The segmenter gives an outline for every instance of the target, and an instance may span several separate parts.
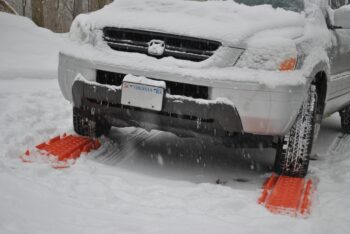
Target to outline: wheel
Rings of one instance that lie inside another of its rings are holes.
[[[339,112],[340,113],[341,121],[341,126],[344,133],[350,134],[350,106],[349,106],[347,107],[346,107]]]
[[[84,136],[93,137],[93,138],[108,134],[111,128],[111,125],[110,125],[105,121],[103,119],[86,115],[84,112],[77,108],[73,108],[73,123],[75,132],[80,135]]]
[[[287,135],[280,139],[277,145],[277,152],[274,169],[276,173],[292,177],[300,177],[302,178],[306,176],[308,169],[312,147],[317,129],[316,122],[317,98],[316,87],[312,84],[307,94],[308,95],[301,108],[295,122],[290,131]]]

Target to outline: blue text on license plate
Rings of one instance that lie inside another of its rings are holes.
[[[164,88],[160,87],[153,86],[135,83],[127,82],[123,82],[122,89],[122,93],[121,104],[124,105],[137,107],[151,110],[160,111],[162,110],[163,101],[164,93]]]

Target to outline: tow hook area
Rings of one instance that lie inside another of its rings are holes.
[[[75,163],[76,159],[80,157],[84,153],[88,153],[92,150],[97,150],[101,145],[99,141],[90,138],[72,135],[63,134],[62,136],[58,136],[53,138],[47,142],[37,145],[33,151],[27,150],[24,154],[20,156],[23,162],[32,162],[40,160],[43,161],[47,161],[51,163],[52,167],[59,169],[60,168],[66,168]]]
[[[262,193],[259,199],[258,198],[258,203],[265,206],[268,210],[275,214],[284,214],[292,216],[299,216],[306,217],[310,214],[311,200],[312,194],[314,190],[313,183],[311,179],[298,178],[283,176],[278,176],[273,173],[266,181],[263,187]]]

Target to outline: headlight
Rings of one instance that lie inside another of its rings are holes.
[[[72,40],[81,42],[85,42],[85,43],[90,41],[91,27],[91,25],[88,20],[88,15],[81,14],[76,17],[73,22],[70,29],[69,35]]]
[[[290,71],[295,69],[297,64],[297,59],[298,55],[295,43],[291,40],[287,39],[270,39],[268,40],[264,39],[258,40],[260,41],[255,40],[249,42],[246,50],[238,61],[237,66],[240,67],[250,68],[254,69],[282,71]]]
[[[279,69],[281,71],[287,71],[294,70],[296,68],[297,62],[297,58],[292,58],[288,59],[281,63]]]

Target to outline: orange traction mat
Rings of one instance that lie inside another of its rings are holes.
[[[47,156],[53,156],[56,162],[61,162],[57,164],[53,164],[53,167],[58,168],[64,168],[69,166],[67,162],[69,160],[75,160],[80,157],[81,153],[87,153],[100,147],[100,143],[98,140],[94,140],[90,138],[78,136],[70,135],[63,134],[63,136],[58,136],[52,139],[45,143],[40,144],[35,147],[37,151],[39,151],[40,155]],[[22,160],[25,162],[32,162],[31,158],[32,154],[28,149],[25,154],[21,156]]]
[[[300,215],[305,216],[310,214],[311,198],[312,193],[313,189],[313,184],[310,178],[306,183],[306,180],[302,178],[296,178],[284,176],[277,176],[273,174],[272,176],[267,179],[263,187],[262,193],[258,201],[258,203],[263,205],[269,210],[273,213],[284,214],[288,214],[294,216]]]

